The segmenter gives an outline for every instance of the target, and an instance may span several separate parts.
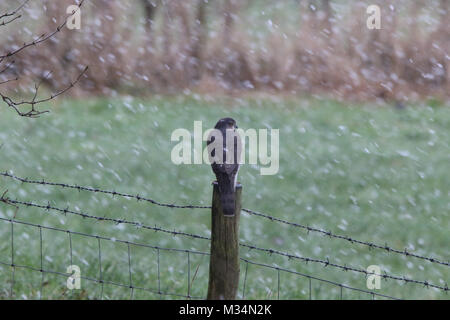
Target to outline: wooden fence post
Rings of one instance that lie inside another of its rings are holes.
[[[237,183],[236,190],[236,204],[234,216],[225,216],[222,211],[222,207],[219,194],[218,184],[214,181],[213,186],[212,209],[211,240],[211,249],[209,275],[209,281],[207,297],[208,300],[231,300],[236,299],[239,281],[240,266],[239,253],[239,225],[241,206],[241,200],[242,186]]]

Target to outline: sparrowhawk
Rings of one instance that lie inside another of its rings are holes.
[[[235,120],[231,118],[223,118],[218,121],[214,129],[210,134],[207,141],[208,151],[212,169],[216,176],[219,190],[223,213],[227,216],[233,216],[235,213],[235,192],[238,172],[240,165],[240,160],[242,145],[239,134],[236,132],[237,126]]]

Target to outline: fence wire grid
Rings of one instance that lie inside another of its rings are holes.
[[[10,287],[5,298],[14,298],[15,275],[18,270],[22,269],[42,274],[38,295],[40,299],[44,298],[45,275],[53,275],[67,279],[73,275],[64,271],[45,268],[43,249],[43,230],[49,232],[66,233],[69,241],[70,263],[73,264],[73,250],[72,243],[74,235],[85,238],[97,240],[97,261],[99,268],[97,277],[89,277],[81,275],[80,279],[96,284],[99,288],[98,299],[104,299],[104,285],[110,285],[129,290],[128,298],[133,299],[137,291],[143,291],[161,298],[205,299],[206,292],[202,295],[193,294],[192,287],[198,271],[199,265],[193,271],[192,256],[209,256],[210,253],[197,250],[173,248],[130,241],[42,225],[16,219],[15,213],[13,218],[0,217],[0,221],[4,224],[10,224],[10,257],[0,257],[0,266],[11,268]],[[333,286],[338,289],[340,300],[345,298],[344,292],[349,291],[361,293],[371,298],[396,299],[400,298],[370,290],[353,287],[347,284],[334,281],[317,276],[278,266],[251,260],[241,256],[241,276],[239,298],[245,299],[249,284],[248,283],[249,266],[275,271],[276,289],[271,292],[275,298],[290,298],[283,296],[282,288],[282,274],[287,274],[307,280],[307,298],[314,299],[313,292],[313,284],[317,282]],[[432,288],[446,294],[448,293],[448,284],[440,285],[427,280],[412,279],[402,275],[394,275],[384,271],[379,274],[349,265],[344,265],[334,262],[328,258],[320,259],[292,254],[278,249],[261,247],[248,243],[240,242],[240,246],[251,251],[255,251],[272,256],[277,256],[306,263],[312,263],[342,271],[368,276],[377,276],[385,280],[390,280],[405,284],[421,286],[425,289]],[[148,225],[138,221],[96,216],[83,212],[54,206],[49,203],[39,203],[13,198],[5,189],[0,197],[1,204],[13,207],[16,213],[21,207],[30,207],[65,215],[71,215],[85,219],[101,222],[107,222],[134,226],[138,229],[145,229],[173,236],[190,238],[196,240],[211,241],[210,237],[161,227]],[[435,265],[450,267],[450,262],[434,257],[421,255],[411,252],[406,249],[397,249],[387,244],[382,245],[358,239],[302,224],[281,219],[267,214],[244,208],[243,212],[251,216],[259,217],[270,221],[324,236],[332,239],[344,241],[350,244],[377,250],[390,254],[423,260]],[[115,197],[121,197],[172,209],[211,209],[211,206],[187,205],[179,205],[160,202],[147,197],[91,187],[24,178],[16,176],[8,172],[0,172],[0,176],[18,181],[25,184],[32,184],[43,185],[86,192],[106,194]],[[160,269],[160,252],[171,252],[184,255],[186,266],[185,274],[186,292],[174,292],[162,289]],[[111,281],[105,278],[102,266],[102,246],[103,242],[124,244],[127,248],[128,273],[128,282],[121,282]],[[39,233],[39,265],[35,266],[20,264],[15,260],[14,231],[14,225],[22,225],[36,229]],[[147,287],[133,281],[133,260],[131,250],[134,246],[150,250],[156,254],[156,283]]]

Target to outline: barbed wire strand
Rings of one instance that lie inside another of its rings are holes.
[[[252,250],[262,251],[271,255],[274,254],[286,257],[290,259],[295,259],[303,261],[307,263],[309,262],[321,264],[325,267],[330,266],[346,271],[350,271],[364,274],[366,277],[370,275],[379,276],[386,280],[390,279],[407,283],[422,285],[428,288],[430,287],[448,292],[449,289],[447,284],[445,286],[440,286],[427,281],[411,279],[405,276],[401,276],[390,275],[386,273],[380,274],[374,273],[370,273],[363,269],[350,266],[342,265],[336,263],[330,262],[328,258],[325,260],[300,256],[273,249],[263,248],[248,244],[240,243],[239,245]],[[151,230],[194,238],[196,239],[211,240],[209,237],[199,235],[180,231],[172,231],[157,227],[148,226],[137,222],[120,219],[109,218],[105,217],[99,217],[80,212],[73,211],[68,209],[63,209],[52,206],[48,203],[47,205],[41,205],[30,202],[19,201],[8,198],[3,194],[0,198],[0,202],[11,205],[21,205],[29,207],[36,207],[48,211],[52,210],[66,214],[68,213],[86,218],[94,219],[98,221],[108,221],[120,224],[128,224]]]
[[[257,216],[262,217],[271,221],[277,222],[288,225],[294,227],[303,229],[308,232],[312,232],[319,233],[326,236],[338,239],[345,240],[351,243],[355,243],[366,246],[372,249],[374,248],[379,249],[385,250],[387,252],[395,253],[428,261],[432,263],[441,264],[441,265],[450,266],[450,262],[442,261],[435,258],[428,257],[409,252],[406,248],[402,251],[391,247],[386,244],[384,246],[370,242],[359,240],[348,236],[336,234],[326,230],[308,226],[297,223],[290,222],[276,217],[271,216],[248,209],[243,208],[245,209],[241,210],[249,214]]]
[[[12,244],[11,260],[10,264],[0,260],[0,264],[11,267],[15,271],[16,268],[23,268],[34,271],[38,271],[42,273],[42,280],[44,274],[47,273],[69,277],[73,274],[54,271],[44,269],[43,262],[43,250],[42,229],[47,230],[96,239],[100,244],[100,240],[118,243],[127,244],[129,249],[130,245],[139,247],[143,247],[155,250],[159,250],[183,253],[189,252],[190,254],[203,255],[210,255],[209,253],[193,250],[172,248],[168,248],[123,240],[103,236],[95,235],[58,228],[12,219],[2,218],[0,216],[0,221],[9,222],[11,225],[11,243],[14,243],[14,224],[24,225],[36,228],[40,231],[40,241],[41,255],[40,266],[39,268],[31,266],[16,264],[14,260],[14,248]],[[105,285],[114,285],[128,288],[131,290],[137,289],[147,291],[155,294],[162,295],[175,296],[192,299],[200,299],[202,297],[186,295],[182,295],[177,293],[163,292],[159,282],[158,286],[158,290],[140,287],[132,284],[131,263],[130,252],[128,248],[128,261],[130,277],[130,282],[127,284],[123,284],[112,281],[108,281],[104,279],[101,263],[102,259],[101,251],[99,246],[98,256],[99,262],[99,278],[85,277],[82,276],[79,278],[98,283],[102,287]],[[10,295],[12,298],[14,282],[11,285]],[[70,240],[70,249],[72,253],[72,243]],[[103,288],[100,294],[101,299],[103,296]],[[72,255],[71,253],[71,265],[73,264]],[[42,299],[42,291],[40,294],[40,299]],[[41,283],[41,291],[43,284],[43,280]]]
[[[42,230],[46,230],[64,233],[70,235],[75,235],[89,238],[117,243],[127,244],[127,250],[129,277],[129,283],[125,284],[104,280],[101,273],[98,279],[90,277],[80,276],[81,279],[95,282],[101,285],[108,284],[123,287],[130,288],[131,292],[130,298],[132,298],[132,293],[135,289],[147,291],[156,294],[174,296],[192,299],[203,299],[200,297],[194,297],[190,295],[191,288],[188,280],[188,285],[189,295],[184,295],[176,293],[161,292],[160,279],[158,276],[158,290],[156,290],[135,286],[132,284],[132,274],[130,246],[134,246],[143,247],[155,250],[161,250],[171,252],[185,253],[188,257],[192,254],[205,256],[209,256],[210,253],[196,250],[172,248],[163,247],[159,246],[133,242],[126,240],[90,234],[53,227],[13,219],[1,218],[0,216],[0,221],[10,223],[11,225],[18,224],[37,228],[39,231],[41,254],[40,268],[24,265],[15,264],[13,260],[9,263],[0,261],[0,264],[14,268],[23,268],[42,273],[43,277],[45,273],[53,274],[63,276],[67,278],[73,274],[49,270],[45,270],[43,263],[43,245]],[[264,264],[240,257],[240,260],[246,263],[246,269],[244,279],[243,297],[245,297],[245,289],[248,271],[248,264],[256,265],[262,267],[277,270],[278,283],[277,288],[278,292],[276,297],[280,298],[280,271],[289,273],[315,280],[327,283],[346,289],[365,293],[391,299],[400,299],[398,298],[366,290],[353,287],[343,284],[281,267]],[[14,241],[14,229],[11,227],[11,241]],[[190,275],[190,267],[188,263],[188,274]],[[72,252],[72,243],[70,240],[70,247]],[[40,292],[40,297],[42,300],[42,292]],[[71,264],[73,264],[72,255],[71,257]],[[101,253],[99,253],[99,259],[101,259]]]
[[[406,248],[402,250],[396,249],[387,245],[388,244],[382,245],[371,242],[356,239],[349,236],[336,234],[330,231],[297,223],[292,222],[272,216],[249,209],[244,208],[241,210],[248,214],[264,218],[274,222],[281,223],[293,227],[316,233],[333,238],[347,241],[353,244],[357,244],[365,246],[371,249],[379,249],[389,253],[393,253],[424,260],[433,263],[450,267],[450,261],[443,261],[439,259],[425,256],[410,252]],[[160,206],[171,208],[202,209],[211,209],[211,206],[187,205],[178,205],[158,202],[158,201],[138,195],[133,195],[120,192],[104,190],[96,188],[60,183],[50,182],[43,180],[39,181],[26,178],[21,178],[7,172],[0,172],[0,176],[8,177],[14,179],[23,183],[45,185],[54,186],[82,191],[107,194],[114,196],[118,196],[136,200],[139,201],[145,201]]]
[[[95,193],[107,194],[113,196],[117,196],[135,200],[140,201],[148,202],[155,205],[164,207],[173,208],[184,209],[182,208],[191,209],[211,209],[211,206],[187,205],[178,205],[166,203],[162,203],[150,198],[141,196],[138,194],[136,195],[128,194],[121,192],[112,191],[108,190],[104,190],[97,188],[74,185],[44,181],[30,180],[27,178],[21,178],[8,173],[9,172],[0,172],[0,176],[8,177],[14,179],[23,183],[53,186],[76,190],[81,191],[85,191]]]
[[[156,232],[171,233],[169,234],[189,237],[197,239],[210,240],[210,238],[205,236],[179,231],[165,229],[160,227],[154,226],[145,225],[139,222],[122,219],[118,219],[105,217],[94,216],[86,213],[74,211],[67,208],[63,209],[53,206],[49,203],[46,205],[42,205],[30,202],[15,200],[8,198],[3,195],[0,198],[0,202],[11,205],[15,206],[22,205],[22,206],[39,208],[48,211],[53,210],[61,213],[65,215],[69,214],[79,216],[83,218],[96,220],[99,221],[105,221],[112,222],[116,224],[126,224],[134,226],[138,228],[152,230]]]
[[[447,293],[449,289],[447,284],[444,286],[440,286],[432,283],[426,280],[425,281],[412,279],[405,276],[398,276],[392,275],[385,273],[380,274],[373,272],[368,272],[367,270],[350,266],[337,264],[330,261],[328,257],[324,260],[296,255],[281,251],[273,249],[263,248],[243,243],[240,243],[240,246],[245,247],[251,250],[255,250],[264,252],[271,255],[274,254],[286,257],[289,259],[294,259],[303,261],[306,263],[310,262],[314,263],[321,264],[325,267],[330,266],[345,271],[350,271],[363,274],[367,277],[372,275],[374,276],[378,276],[386,280],[390,279],[402,282],[420,285],[422,285],[427,288],[433,288],[445,291]]]

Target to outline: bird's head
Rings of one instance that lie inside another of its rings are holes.
[[[217,129],[234,129],[238,128],[234,119],[230,118],[221,118],[217,123],[215,127]]]

